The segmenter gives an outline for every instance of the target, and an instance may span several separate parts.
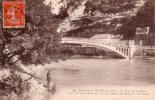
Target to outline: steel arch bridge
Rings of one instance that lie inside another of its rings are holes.
[[[134,53],[134,46],[130,45],[122,45],[118,43],[111,43],[100,41],[93,40],[89,39],[81,38],[62,38],[61,44],[62,43],[77,44],[87,45],[88,46],[101,49],[102,50],[114,52],[118,54],[122,57],[126,58],[127,59],[132,58]]]

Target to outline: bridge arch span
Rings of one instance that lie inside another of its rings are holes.
[[[77,44],[82,44],[87,45],[91,47],[98,48],[98,49],[110,52],[114,52],[124,58],[127,58],[127,60],[130,56],[130,52],[129,54],[130,50],[129,47],[118,46],[110,44],[102,43],[97,43],[92,41],[82,40],[62,40],[61,44],[62,43]]]

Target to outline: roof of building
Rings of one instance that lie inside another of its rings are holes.
[[[119,37],[114,35],[108,34],[97,34],[94,36],[90,38],[93,39],[121,39]]]

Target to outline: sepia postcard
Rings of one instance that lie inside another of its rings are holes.
[[[0,100],[155,100],[155,0],[0,0]]]

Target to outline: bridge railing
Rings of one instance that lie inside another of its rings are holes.
[[[64,38],[62,39],[64,44],[65,42],[68,43],[73,43],[77,44],[75,43],[79,44],[77,43],[84,44],[88,44],[88,46],[91,45],[89,46],[94,45],[100,47],[106,47],[111,50],[116,52],[126,58],[130,58],[132,57],[132,53],[131,48],[133,48],[132,46],[134,42],[135,41],[124,41],[112,42],[108,42],[101,40],[103,41],[96,41],[95,39],[91,40],[93,39],[89,39],[83,38],[85,39],[81,38]]]
[[[126,46],[124,47],[129,47],[129,41],[123,41],[111,42],[107,42],[105,38],[105,40],[102,39],[102,40],[91,39],[87,38],[62,38],[63,41],[75,41],[80,42],[78,41],[85,42],[89,42],[94,43],[107,45],[116,46],[124,46],[122,47]]]

